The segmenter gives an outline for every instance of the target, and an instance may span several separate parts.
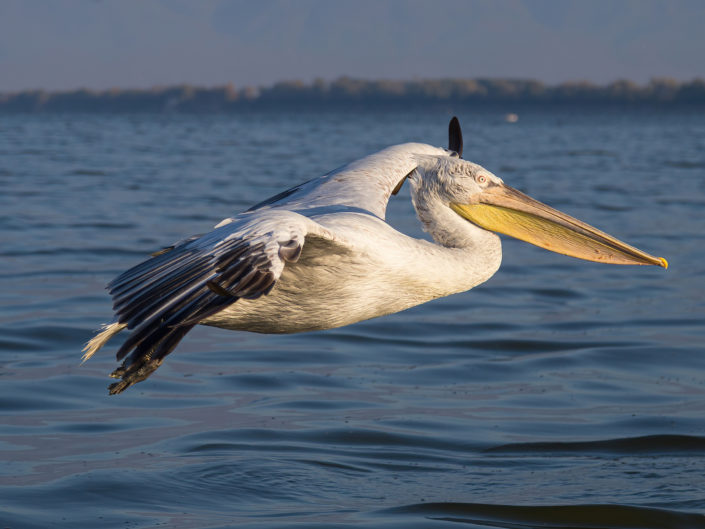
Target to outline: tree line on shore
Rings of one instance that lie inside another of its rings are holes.
[[[310,83],[299,81],[282,81],[269,86],[236,88],[232,84],[211,88],[186,85],[143,89],[78,90],[57,92],[30,90],[0,94],[0,113],[49,113],[72,112],[110,113],[169,112],[215,113],[273,109],[332,109],[424,106],[495,105],[601,105],[646,106],[705,105],[705,80],[699,78],[684,82],[666,78],[656,78],[642,85],[626,80],[616,81],[602,86],[583,81],[549,85],[534,80],[500,79],[450,79],[402,81],[392,80],[365,80],[343,77],[333,81],[316,80]]]

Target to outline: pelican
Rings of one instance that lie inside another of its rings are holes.
[[[222,220],[211,232],[179,241],[118,276],[108,286],[116,318],[84,346],[84,362],[117,333],[127,328],[129,335],[116,353],[122,364],[110,375],[119,380],[108,387],[114,395],[149,377],[196,324],[261,333],[294,333],[334,328],[401,311],[437,298],[466,291],[488,280],[499,268],[502,256],[499,232],[558,253],[601,263],[668,266],[666,259],[652,256],[512,188],[488,170],[462,158],[463,142],[459,121],[454,117],[450,123],[448,149],[417,143],[394,145],[278,194],[233,217]],[[412,202],[424,230],[430,234],[435,243],[406,236],[385,223],[385,211],[391,195],[397,194],[405,180],[410,184]]]

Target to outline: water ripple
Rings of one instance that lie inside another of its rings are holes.
[[[661,529],[693,529],[702,528],[705,523],[705,516],[696,514],[659,509],[614,505],[527,506],[470,504],[466,503],[421,503],[385,510],[381,514],[406,517],[410,515],[426,517],[431,520],[442,520],[482,527],[499,527],[519,529],[541,527],[561,529],[569,528],[584,529],[592,529],[596,527],[603,529],[634,529],[638,528]]]
[[[522,443],[498,446],[487,449],[486,453],[537,454],[583,454],[602,453],[635,455],[640,454],[670,454],[688,456],[699,455],[705,455],[705,437],[677,435],[654,435],[634,438],[615,439],[586,442],[562,442]]]

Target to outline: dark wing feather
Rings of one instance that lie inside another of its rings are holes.
[[[279,223],[285,216],[280,213],[273,218],[266,218],[245,224],[238,222],[226,225],[203,237],[184,241],[123,273],[108,285],[118,322],[126,325],[131,333],[117,353],[117,359],[125,362],[110,375],[122,379],[110,386],[110,393],[119,393],[131,385],[148,377],[162,362],[192,327],[241,298],[254,299],[270,292],[280,275],[286,261],[296,261],[301,252],[306,232],[303,217],[290,213],[283,226]]]

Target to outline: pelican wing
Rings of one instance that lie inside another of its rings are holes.
[[[279,278],[287,262],[295,262],[301,253],[307,235],[334,239],[332,234],[312,220],[291,211],[267,211],[244,215],[223,224],[202,237],[187,239],[156,254],[150,259],[121,274],[107,286],[113,298],[119,328],[127,328],[132,332],[117,353],[117,360],[126,360],[111,376],[122,380],[110,386],[111,393],[119,393],[131,385],[148,377],[194,325],[243,298],[254,299],[267,294]]]
[[[397,191],[403,182],[418,166],[418,155],[449,155],[445,149],[417,143],[407,143],[389,147],[371,155],[347,164],[325,175],[294,187],[252,207],[250,211],[271,208],[275,209],[282,208],[298,210],[322,207],[338,206],[360,210],[371,213],[384,220],[387,204],[391,195]]]

